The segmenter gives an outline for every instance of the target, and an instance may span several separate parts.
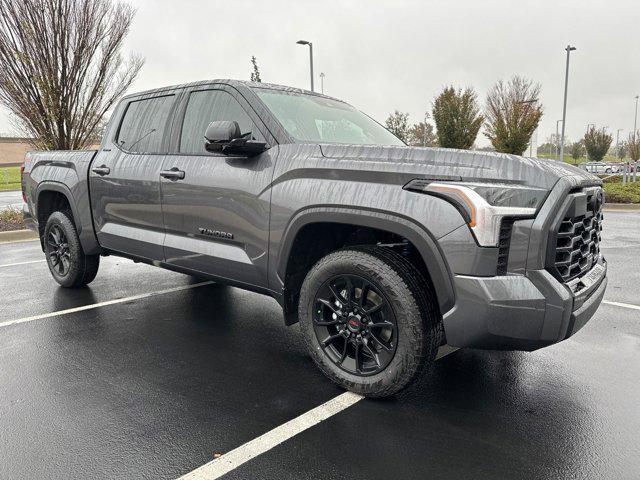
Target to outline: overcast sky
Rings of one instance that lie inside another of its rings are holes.
[[[588,123],[607,127],[614,135],[620,127],[624,137],[633,129],[635,95],[640,93],[640,4],[639,0],[593,1],[508,1],[504,0],[406,1],[308,1],[130,0],[138,10],[124,51],[140,53],[147,60],[131,92],[201,79],[226,78],[249,79],[251,55],[256,55],[263,81],[309,89],[308,48],[295,44],[298,39],[313,41],[317,91],[320,87],[319,72],[325,72],[325,93],[345,100],[382,122],[395,109],[410,113],[410,120],[417,123],[430,108],[435,95],[446,85],[475,87],[482,104],[489,88],[496,81],[518,73],[541,83],[544,112],[538,136],[538,144],[555,131],[556,120],[561,118],[566,44],[577,46],[571,57],[566,136],[571,140],[582,136]],[[5,114],[0,116],[0,132],[10,130]],[[489,144],[483,135],[478,136],[478,145]]]

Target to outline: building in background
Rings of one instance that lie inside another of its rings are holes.
[[[18,137],[0,137],[0,166],[17,165],[23,163],[26,152],[34,150],[34,146],[28,142],[31,139]]]

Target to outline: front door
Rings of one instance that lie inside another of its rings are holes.
[[[277,147],[272,147],[262,154],[252,158],[231,157],[207,152],[204,147],[204,133],[210,122],[218,120],[238,121],[243,134],[250,132],[253,138],[265,141],[266,132],[259,119],[244,99],[232,89],[199,88],[185,95],[180,114],[176,118],[176,128],[179,132],[176,152],[165,157],[161,181],[163,217],[166,235],[164,246],[165,261],[172,265],[198,271],[244,284],[262,287],[267,286],[270,197],[269,185],[271,181]]]
[[[110,137],[103,145],[92,164],[89,174],[91,202],[97,237],[100,245],[108,249],[152,260],[162,260],[164,233],[160,193],[160,173],[164,156],[162,152],[166,143],[165,138],[170,112],[175,101],[175,95],[164,95],[152,97],[144,97],[121,104],[119,108],[125,112],[117,129],[113,128],[107,133]]]

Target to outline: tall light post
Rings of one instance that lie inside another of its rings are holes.
[[[558,149],[559,131],[559,126],[558,128],[559,123],[563,122],[563,120],[561,119],[556,121],[556,129],[555,146],[555,150],[556,158],[558,155]],[[563,131],[564,129],[564,124],[563,126]]]
[[[537,102],[538,101],[537,97],[532,99],[526,100],[516,102],[517,104],[524,105],[524,109],[523,116],[526,116],[531,105]],[[532,157],[532,150],[534,135],[537,131],[537,127],[536,129],[532,134],[529,140],[529,156]]]
[[[625,129],[618,129],[616,135],[616,155],[619,159],[620,158],[620,154],[619,139],[619,133]]]
[[[325,75],[322,71],[319,76],[321,80],[321,93],[324,93],[324,79]]]
[[[313,63],[313,47],[311,42],[304,40],[300,40],[295,43],[302,45],[308,45],[309,47],[310,63],[310,88],[313,93],[314,90],[314,84]]]
[[[428,112],[425,112],[424,120],[423,139],[423,147],[426,147],[427,135],[427,124]]]
[[[638,103],[639,95],[636,95],[635,98],[636,102],[635,103],[635,108],[634,127],[633,133],[634,143],[635,143],[637,127],[637,121],[638,107]]]
[[[564,89],[563,115],[562,118],[562,127],[560,153],[560,157],[561,161],[564,161],[564,140],[566,120],[566,112],[567,98],[568,84],[569,64],[570,52],[576,50],[576,47],[572,47],[571,45],[567,45],[566,49],[565,49],[567,53],[566,58],[565,84]]]

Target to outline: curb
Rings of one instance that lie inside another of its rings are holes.
[[[640,204],[626,204],[622,203],[618,204],[614,203],[605,203],[604,207],[604,211],[621,211],[640,212]]]
[[[35,240],[38,239],[37,233],[31,230],[25,229],[23,230],[16,230],[12,231],[0,232],[0,244],[5,243],[25,241]]]

